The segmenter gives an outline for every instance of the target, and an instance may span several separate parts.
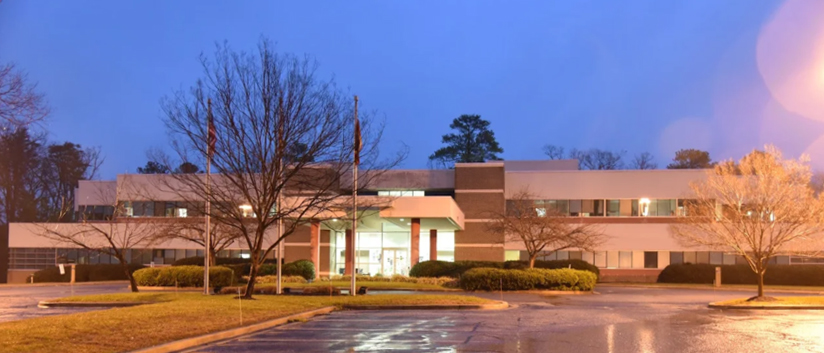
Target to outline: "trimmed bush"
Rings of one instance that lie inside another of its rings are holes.
[[[467,271],[474,268],[520,269],[528,269],[528,261],[511,261],[503,262],[481,261],[458,261],[454,262],[438,261],[425,261],[414,265],[410,271],[410,277],[446,277],[459,278]],[[588,271],[594,273],[597,279],[600,274],[597,267],[582,260],[554,260],[550,261],[535,261],[535,269],[558,269],[569,268]]]
[[[285,264],[282,269],[282,275],[293,276],[301,276],[307,280],[311,280],[315,279],[315,268],[313,263],[309,260],[298,260],[293,262]]]
[[[307,283],[306,279],[300,276],[282,276],[281,279],[282,283]],[[277,283],[277,276],[276,275],[272,276],[260,276],[256,277],[256,284],[269,283]],[[245,281],[248,282],[248,276],[244,276]]]
[[[128,280],[120,264],[78,264],[76,267],[76,282],[103,281]],[[42,282],[70,282],[71,276],[71,269],[69,265],[65,265],[65,274],[61,275],[57,266],[44,269],[34,273],[34,279],[35,283]],[[129,264],[129,271],[133,273],[138,270],[145,267],[144,265]]]
[[[515,290],[534,290],[591,291],[597,282],[597,277],[593,272],[571,269],[529,269],[523,270],[511,269],[507,270],[494,268],[475,268],[465,272],[461,278],[460,285],[462,289],[471,291],[480,290],[489,291],[504,290],[508,291]]]
[[[139,286],[186,287],[203,287],[203,266],[174,266],[169,267],[147,268],[139,270],[134,273],[135,280]],[[234,276],[232,270],[228,268],[220,266],[215,266],[209,268],[210,285],[214,287],[224,287],[232,285]]]
[[[662,283],[681,283],[712,284],[715,277],[715,267],[721,267],[722,284],[758,284],[758,278],[748,265],[726,265],[694,264],[686,263],[669,265],[659,274],[657,282]],[[824,286],[824,266],[812,265],[768,265],[764,278],[765,285]]]

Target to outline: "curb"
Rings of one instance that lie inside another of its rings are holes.
[[[146,304],[153,304],[146,302],[56,302],[40,301],[37,306],[41,308],[66,307],[82,308],[99,307],[128,307]]]
[[[412,288],[379,288],[377,287],[363,286],[368,288],[369,291],[400,291],[423,292],[464,292],[460,289],[446,288],[434,288],[430,289]],[[284,287],[285,288],[300,289],[312,287],[329,288],[325,286],[315,286],[293,287]],[[351,288],[345,287],[332,286],[335,288],[348,291]],[[357,285],[358,288],[362,287],[361,285]]]
[[[165,291],[188,292],[202,292],[204,287],[172,287],[150,286],[138,286],[138,291]],[[213,287],[210,291],[211,292],[213,291]]]
[[[299,319],[307,319],[319,315],[328,314],[336,309],[330,306],[304,312],[247,326],[240,327],[180,340],[175,341],[143,349],[132,351],[132,353],[166,353],[178,351],[222,340],[233,338],[287,323],[292,320]]]
[[[15,288],[38,287],[63,286],[69,287],[73,284],[66,282],[40,282],[42,283],[26,284],[0,284],[0,289],[7,288]],[[77,282],[72,285],[77,286],[82,286],[105,285],[109,285],[122,284],[129,285],[129,281],[123,280],[117,280],[115,281],[105,281],[83,282]]]
[[[427,304],[419,305],[343,305],[343,309],[348,310],[500,310],[509,308],[509,304],[504,301],[500,301],[490,304],[467,304],[445,305],[425,305]]]
[[[722,305],[713,303],[709,303],[707,307],[714,309],[746,310],[824,310],[824,305],[765,305],[754,305],[750,306],[740,305]]]
[[[742,288],[720,287],[714,287],[710,286],[702,287],[675,286],[657,285],[655,286],[639,284],[620,284],[606,283],[602,284],[600,283],[596,286],[603,287],[612,287],[635,288],[660,289],[675,289],[698,290],[727,291],[742,291],[746,292],[755,290],[756,289]],[[796,290],[784,289],[771,289],[765,286],[765,292],[782,293],[799,293],[820,294],[824,294],[824,291],[818,290],[810,290],[800,289]]]

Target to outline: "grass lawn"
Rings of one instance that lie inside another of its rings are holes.
[[[808,297],[775,297],[776,301],[765,302],[749,301],[745,298],[725,301],[713,303],[713,304],[718,305],[754,306],[783,306],[806,305],[824,305],[824,297],[815,297],[812,296]]]
[[[716,288],[711,284],[698,284],[676,283],[599,283],[598,285],[610,286],[647,287],[674,288],[688,288],[711,289]],[[772,285],[765,285],[765,290],[781,290],[792,291],[815,292],[824,292],[824,287],[820,286],[794,286]],[[721,289],[731,289],[750,290],[757,291],[757,285],[722,284]]]
[[[376,305],[437,304],[482,304],[492,301],[472,296],[444,295],[375,295],[351,297],[345,296],[330,297],[257,295],[255,300],[245,300],[241,302],[230,295],[204,296],[199,293],[123,293],[72,297],[59,300],[72,302],[95,301],[140,301],[148,304],[132,307],[110,309],[0,323],[0,349],[4,352],[117,352],[134,350],[184,338],[241,326],[240,318],[241,306],[244,326],[250,324],[327,306],[340,306],[348,304]]]

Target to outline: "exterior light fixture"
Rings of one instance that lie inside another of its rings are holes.
[[[400,222],[401,220],[403,223],[404,219],[405,218],[400,218]]]
[[[411,226],[411,223],[407,223],[408,226]]]
[[[649,212],[649,206],[651,202],[649,198],[642,198],[639,200],[640,210],[640,214],[645,217],[648,216]]]
[[[250,205],[241,205],[238,207],[242,210],[251,210],[252,208],[252,206]]]
[[[333,222],[337,222],[339,220],[337,218],[333,218],[332,220]]]

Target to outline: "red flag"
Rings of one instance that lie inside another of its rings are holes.
[[[211,98],[208,101],[208,110],[207,114],[208,126],[208,134],[207,138],[208,150],[207,149],[208,158],[211,160],[214,154],[215,147],[216,143],[216,131],[213,117],[211,107]]]

